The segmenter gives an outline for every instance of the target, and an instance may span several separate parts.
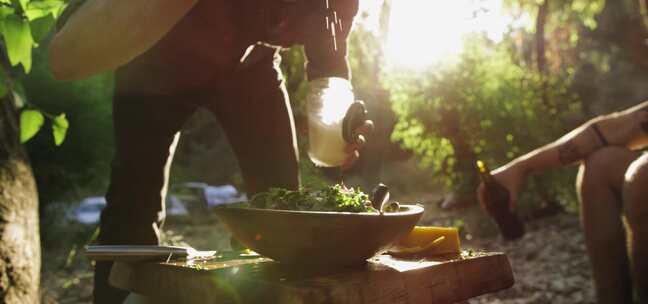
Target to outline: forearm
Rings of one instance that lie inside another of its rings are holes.
[[[342,33],[338,32],[338,36],[334,37],[326,29],[321,29],[313,34],[304,46],[305,53],[307,60],[306,72],[309,80],[326,77],[338,77],[350,80],[350,72],[347,60],[347,41],[346,37],[349,29]]]
[[[56,34],[50,45],[50,62],[51,68],[56,78],[66,80],[78,79],[115,68],[128,62],[150,48],[166,34],[193,6],[199,0],[88,0],[71,17],[60,32]]]
[[[326,77],[338,77],[350,80],[351,75],[346,57],[343,53],[333,54],[326,54],[327,52],[322,50],[328,47],[332,48],[332,44],[328,45],[309,47],[315,51],[307,51],[307,76],[309,80]],[[338,47],[338,52],[342,52],[339,45]]]
[[[590,121],[565,135],[559,139],[549,144],[534,150],[513,160],[505,167],[518,166],[525,175],[558,167],[580,161],[604,145],[596,134],[592,126],[595,121]]]
[[[304,42],[304,48],[307,61],[307,75],[310,80],[325,77],[338,77],[350,79],[350,72],[347,60],[347,43],[349,34],[351,30],[354,18],[358,11],[358,0],[344,0],[342,1],[334,1],[328,2],[333,6],[330,11],[334,11],[335,15],[331,15],[326,19],[322,16],[311,18],[310,33]],[[328,20],[330,24],[322,26],[322,20]]]
[[[530,152],[514,160],[505,167],[517,166],[526,174],[537,172],[578,162],[584,160],[590,155],[606,145],[622,146],[629,148],[639,148],[646,145],[647,139],[646,133],[641,126],[647,115],[648,101],[624,111],[598,117],[587,122],[554,142]]]

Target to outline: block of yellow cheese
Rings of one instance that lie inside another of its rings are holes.
[[[449,227],[437,227],[415,226],[411,232],[400,240],[396,244],[401,250],[414,251],[413,253],[436,254],[441,254],[460,253],[460,241],[457,228]]]

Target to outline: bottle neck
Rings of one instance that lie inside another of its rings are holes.
[[[495,183],[494,177],[490,174],[490,171],[487,165],[481,161],[477,161],[477,168],[479,175],[480,179],[484,184],[488,185],[494,183]]]

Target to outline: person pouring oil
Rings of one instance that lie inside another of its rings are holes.
[[[106,245],[158,245],[158,228],[164,217],[163,201],[166,194],[169,169],[182,125],[201,106],[217,116],[238,159],[247,192],[253,194],[274,187],[296,189],[299,185],[296,135],[288,97],[279,67],[278,48],[303,44],[307,61],[306,73],[310,84],[308,103],[311,148],[309,156],[321,166],[350,166],[357,157],[362,141],[344,141],[340,125],[346,112],[354,101],[347,61],[347,37],[358,9],[358,0],[132,0],[126,1],[87,0],[73,1],[65,15],[70,16],[51,41],[49,58],[54,77],[63,80],[81,79],[104,71],[115,70],[115,85],[113,101],[113,116],[116,148],[106,206],[101,217],[99,243]],[[128,293],[109,286],[107,281],[111,262],[98,262],[95,269],[94,303],[121,303]],[[373,123],[363,120],[353,128],[354,137],[369,132]]]

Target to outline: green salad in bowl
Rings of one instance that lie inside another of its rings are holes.
[[[294,191],[281,188],[272,188],[268,191],[257,194],[247,203],[247,206],[252,208],[282,210],[311,211],[353,212],[379,212],[373,207],[368,195],[358,189],[350,188],[338,184],[319,190],[300,189]]]
[[[416,205],[398,205],[392,210],[380,212],[373,207],[368,195],[356,189],[347,188],[342,185],[335,185],[320,189],[312,190],[305,189],[291,190],[276,188],[253,196],[250,201],[238,206],[229,206],[214,209],[219,219],[240,243],[262,255],[269,257],[283,264],[290,264],[320,266],[343,266],[363,263],[368,258],[386,248],[394,241],[408,233],[423,214],[423,207]]]

